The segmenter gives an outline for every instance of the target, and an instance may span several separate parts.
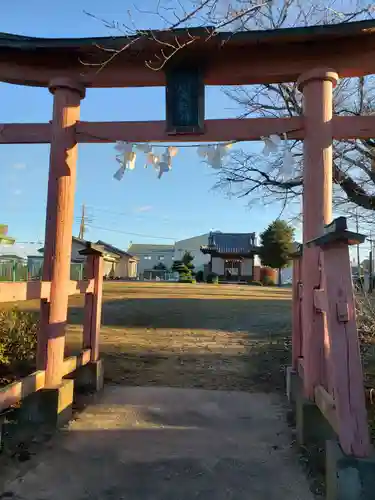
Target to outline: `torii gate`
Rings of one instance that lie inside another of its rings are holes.
[[[360,236],[347,233],[344,221],[338,220],[335,226],[324,227],[332,222],[332,140],[375,138],[375,117],[333,116],[332,91],[339,77],[357,77],[375,73],[375,21],[364,21],[348,24],[207,36],[207,29],[172,32],[153,32],[152,36],[135,41],[128,38],[44,39],[0,34],[0,81],[16,84],[46,87],[54,94],[53,118],[49,124],[0,124],[0,143],[9,144],[49,143],[51,147],[47,206],[43,279],[40,285],[0,284],[0,301],[37,297],[41,299],[41,330],[38,342],[38,373],[34,377],[31,390],[60,391],[63,376],[76,368],[78,361],[64,360],[65,329],[69,294],[78,289],[87,293],[83,364],[98,363],[98,335],[100,323],[101,291],[100,252],[97,248],[88,249],[91,273],[87,282],[72,283],[69,278],[76,169],[78,144],[121,141],[141,142],[258,140],[263,136],[287,134],[288,139],[304,140],[303,249],[302,264],[295,264],[293,347],[293,365],[303,379],[305,398],[315,403],[338,435],[342,452],[348,457],[367,457],[371,454],[348,252],[347,245]],[[168,70],[176,65],[198,68],[204,85],[238,85],[297,81],[303,94],[304,117],[207,120],[202,122],[201,107],[195,128],[167,131],[165,122],[86,122],[80,120],[80,103],[88,86],[101,88],[163,86],[168,84],[165,69],[152,70],[144,64],[160,53],[160,44],[175,40],[176,35],[183,48],[174,55],[166,66]],[[23,393],[19,386],[2,391],[1,406],[22,398]],[[122,48],[128,44],[129,48],[122,51],[99,71],[97,67],[107,56],[105,49]],[[310,405],[299,400],[304,409]],[[184,46],[184,40],[196,40]]]

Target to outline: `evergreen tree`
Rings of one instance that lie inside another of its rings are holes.
[[[153,269],[159,271],[167,271],[167,268],[164,263],[160,262],[154,266]]]
[[[178,272],[180,280],[188,280],[193,278],[194,270],[194,266],[192,262],[194,259],[190,252],[185,252],[184,256],[183,256],[182,260],[178,260],[174,261],[172,268],[172,272]]]
[[[292,253],[293,249],[294,228],[285,221],[281,220],[274,220],[260,236],[261,242],[260,256],[263,265],[279,270],[279,287],[281,284],[281,269],[290,266],[290,254]]]
[[[186,266],[189,272],[190,276],[193,276],[194,274],[194,269],[195,267],[193,263],[194,257],[189,251],[186,251],[182,259],[183,264]]]

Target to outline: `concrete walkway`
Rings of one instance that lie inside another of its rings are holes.
[[[215,500],[313,500],[307,482],[290,447],[291,437],[279,400],[274,395],[192,389],[108,387],[68,428],[57,435],[47,450],[39,454],[24,475],[7,485],[1,498],[24,500],[82,500],[86,499],[117,500],[190,500],[194,499]]]

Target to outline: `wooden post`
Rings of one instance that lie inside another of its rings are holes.
[[[302,341],[302,331],[301,296],[302,292],[301,283],[301,271],[302,255],[296,255],[293,259],[293,268],[292,291],[292,368],[297,371],[298,367],[298,360],[302,355],[303,344]]]
[[[89,244],[88,248],[80,252],[81,255],[86,255],[87,257],[85,272],[87,279],[94,279],[94,292],[86,294],[85,303],[83,333],[83,349],[90,348],[91,352],[90,362],[98,361],[99,357],[99,343],[101,320],[102,298],[103,272],[103,258],[100,246]]]
[[[332,217],[332,89],[338,80],[338,76],[335,72],[326,69],[316,69],[301,76],[298,82],[304,96],[304,118],[305,128],[304,151],[303,229],[303,243],[323,235],[324,225],[330,223]],[[322,314],[314,309],[314,290],[320,286],[320,272],[319,257],[320,249],[313,247],[304,249],[302,264],[303,286],[302,315],[304,371],[304,384],[305,396],[314,399],[314,387],[318,385],[324,385],[324,378],[325,365],[324,358],[324,319]]]
[[[70,277],[71,248],[77,153],[77,145],[75,133],[75,124],[79,120],[80,106],[80,101],[84,96],[85,92],[83,88],[68,79],[62,78],[51,82],[50,90],[54,95],[53,117],[51,126],[52,130],[46,218],[46,223],[43,274],[43,281],[51,281],[50,303],[42,300],[41,307],[41,328],[38,340],[37,368],[46,370],[45,388],[54,387],[60,383],[64,356],[65,338],[65,329],[67,317],[68,299],[68,284]]]
[[[322,253],[323,277],[323,290],[326,297],[325,303],[328,326],[327,345],[331,380],[331,388],[337,414],[339,442],[344,453],[358,457],[368,457],[371,451],[368,428],[362,366],[356,322],[355,307],[348,245],[340,241],[323,249]]]

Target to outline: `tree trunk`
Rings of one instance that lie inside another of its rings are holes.
[[[280,267],[278,270],[278,286],[281,287],[282,285],[282,276],[281,272],[282,270]]]

